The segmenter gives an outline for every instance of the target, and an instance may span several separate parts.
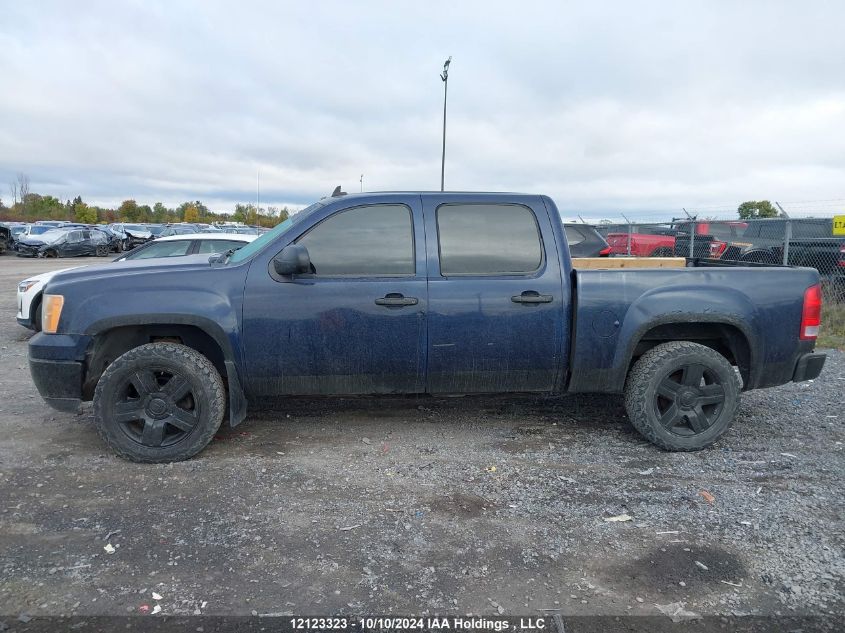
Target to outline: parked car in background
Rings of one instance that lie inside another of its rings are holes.
[[[74,228],[70,229],[60,228],[54,228],[41,235],[19,241],[17,249],[18,256],[43,257],[69,257],[94,255],[99,256],[106,256],[109,251],[108,240],[102,232],[96,229],[90,229]]]
[[[821,275],[845,275],[845,237],[833,235],[833,219],[802,219],[791,222],[791,231],[787,264],[815,268]],[[741,236],[728,244],[721,258],[745,262],[777,264],[783,263],[787,219],[778,218],[765,220],[749,220]]]
[[[154,239],[160,236],[162,232],[166,229],[164,224],[152,224],[148,223],[143,225],[151,234]]]
[[[610,255],[611,249],[607,242],[599,233],[594,226],[582,223],[571,223],[563,222],[564,229],[570,249],[570,253],[572,257],[606,257]]]
[[[216,232],[222,232],[222,230],[218,228],[211,224],[197,223],[196,225],[199,232],[203,233]]]
[[[608,233],[606,239],[613,255],[628,255],[640,257],[665,257],[672,256],[674,252],[676,230],[668,226],[654,224],[656,225],[635,225],[635,232],[629,233],[626,225],[613,226]]]
[[[696,223],[696,233],[691,254],[690,247],[690,235],[688,230],[679,233],[675,239],[674,255],[680,257],[719,258],[723,256],[729,244],[740,236],[747,227],[747,223],[743,221],[727,221],[723,222],[711,221],[705,221]]]
[[[173,223],[165,226],[163,230],[159,235],[159,237],[168,237],[176,235],[184,235],[202,233],[195,224],[185,223]]]
[[[13,242],[11,229],[6,226],[0,225],[0,253],[4,253],[8,249],[12,247]]]
[[[109,225],[113,232],[123,235],[122,242],[123,250],[129,250],[152,239],[153,235],[147,228],[139,224],[114,223]]]
[[[144,244],[114,260],[118,262],[157,258],[175,257],[196,254],[204,254],[223,253],[240,247],[254,240],[256,236],[220,233],[222,234],[195,234],[166,237]],[[60,272],[73,269],[68,268],[32,276],[20,282],[17,288],[17,302],[18,310],[16,319],[19,324],[32,330],[39,331],[41,327],[41,311],[42,293],[47,282]]]

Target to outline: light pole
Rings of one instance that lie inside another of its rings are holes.
[[[445,177],[445,153],[446,131],[446,110],[448,81],[448,71],[451,60],[451,56],[444,62],[443,72],[439,75],[444,84],[444,97],[443,120],[442,154],[441,169],[441,191],[444,191]]]

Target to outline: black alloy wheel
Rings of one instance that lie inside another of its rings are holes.
[[[689,364],[680,367],[663,378],[659,383],[653,399],[653,405],[662,425],[671,432],[678,435],[687,436],[703,432],[712,426],[719,417],[725,401],[725,390],[717,374],[700,364]]]
[[[97,384],[94,396],[94,422],[101,437],[121,456],[133,461],[154,463],[184,460],[201,451],[211,440],[223,420],[227,401],[223,380],[212,362],[200,352],[181,344],[166,342],[144,344],[123,354],[107,367]]]
[[[666,450],[677,451],[694,451],[709,447],[728,431],[734,420],[740,401],[741,384],[737,371],[724,356],[709,346],[689,341],[672,341],[657,345],[643,354],[631,368],[625,387],[625,407],[632,425],[649,441]]]
[[[183,375],[159,368],[140,369],[127,376],[112,394],[112,419],[131,440],[148,447],[166,447],[180,442],[196,428],[199,417],[199,407],[190,384]]]

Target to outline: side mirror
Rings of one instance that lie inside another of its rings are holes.
[[[275,272],[281,276],[288,276],[296,274],[306,274],[311,272],[311,264],[309,255],[307,250],[304,246],[297,244],[290,244],[273,258],[273,264]]]

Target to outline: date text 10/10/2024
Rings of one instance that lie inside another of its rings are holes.
[[[399,633],[406,631],[490,631],[498,633],[505,631],[542,631],[548,629],[546,619],[541,617],[508,617],[438,616],[421,617],[381,616],[355,618],[339,617],[296,617],[288,619],[292,631],[343,631],[347,630],[366,631],[395,631]]]

